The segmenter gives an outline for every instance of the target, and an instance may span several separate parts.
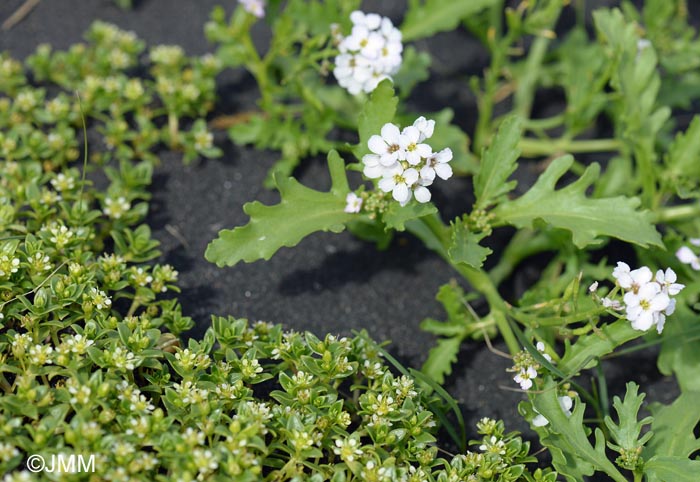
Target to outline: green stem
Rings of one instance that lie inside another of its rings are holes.
[[[671,206],[659,209],[655,214],[654,221],[656,223],[667,223],[697,218],[700,214],[700,203],[696,204],[688,204],[677,206]]]
[[[462,264],[453,262],[448,254],[448,250],[450,241],[448,229],[438,216],[433,215],[424,217],[419,220],[433,235],[440,245],[436,252],[467,280],[472,287],[486,298],[497,326],[509,350],[513,355],[522,350],[507,320],[508,307],[489,276],[485,271]],[[428,243],[430,247],[435,247],[432,243]]]
[[[231,29],[239,35],[234,35],[239,43],[245,50],[245,59],[244,64],[247,69],[255,79],[261,94],[261,106],[263,110],[267,110],[273,105],[267,68],[273,53],[271,49],[264,59],[261,58],[253,42],[250,32],[251,23],[255,20],[242,9],[235,13],[232,19]]]
[[[168,117],[168,126],[170,141],[170,146],[171,150],[175,150],[179,145],[179,120],[177,116],[173,112],[169,112]]]
[[[491,62],[489,67],[484,73],[484,91],[477,95],[477,104],[479,113],[474,136],[474,152],[480,152],[486,144],[489,137],[494,106],[494,97],[497,89],[500,72],[506,59],[506,51],[510,42],[502,40],[502,28],[503,0],[498,0],[493,3],[490,12],[490,28],[487,34],[487,39],[491,53]]]
[[[570,139],[561,139],[543,140],[528,138],[522,138],[519,144],[523,157],[537,157],[550,155],[560,153],[573,153],[606,152],[611,152],[619,150],[621,146],[621,142],[616,139],[568,140]]]
[[[563,124],[565,120],[565,116],[563,113],[551,117],[538,119],[528,119],[524,121],[524,128],[531,130],[545,130],[554,128],[559,126]]]
[[[551,41],[551,37],[542,36],[538,36],[534,41],[529,51],[525,69],[521,79],[517,82],[517,88],[514,97],[514,113],[525,119],[530,117],[536,87],[538,78],[541,71],[541,66],[548,47]]]
[[[652,203],[656,193],[656,186],[654,170],[654,165],[655,161],[650,154],[653,150],[653,146],[648,146],[636,145],[633,150],[639,172],[642,182],[642,193],[641,197],[643,206],[650,209],[654,209]]]

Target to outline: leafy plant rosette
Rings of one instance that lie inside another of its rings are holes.
[[[684,2],[647,1],[642,11],[625,2],[622,9],[599,9],[593,13],[595,39],[585,31],[583,10],[578,25],[556,42],[553,28],[565,5],[556,0],[506,9],[503,26],[501,2],[411,2],[399,37],[381,17],[358,12],[326,31],[338,51],[331,67],[338,84],[362,104],[357,120],[358,144],[335,143],[327,156],[331,183],[328,192],[309,189],[282,171],[272,177],[282,199],[277,205],[247,204],[248,224],[221,232],[207,249],[206,258],[221,266],[270,258],[281,247],[292,247],[311,232],[348,230],[383,249],[396,231],[409,231],[442,257],[475,292],[466,295],[458,283],[447,282],[437,295],[449,318],[424,320],[423,328],[439,337],[422,370],[425,380],[442,383],[451,370],[463,341],[502,335],[513,360],[514,381],[528,394],[520,409],[551,453],[554,467],[566,480],[583,480],[599,471],[614,480],[692,480],[700,469],[694,428],[700,418],[696,409],[681,418],[676,410],[697,391],[696,312],[698,256],[697,195],[697,119],[673,138],[672,108],[689,105],[697,96],[697,79],[672,62],[699,45],[694,30],[689,26]],[[458,150],[468,146],[464,136],[454,143],[434,134],[446,126],[446,119],[404,111],[402,81],[391,77],[404,66],[385,69],[397,47],[391,43],[453,29],[461,22],[484,41],[491,54],[491,66],[470,84],[478,99],[479,114],[468,164],[453,170]],[[628,384],[625,396],[610,405],[602,363],[605,358],[650,345],[660,345],[658,364],[661,373],[675,375],[682,391],[677,401],[669,406],[652,405],[649,418],[639,414],[644,396],[636,384]],[[432,190],[455,175],[471,174],[475,201],[459,216],[445,223],[432,199]],[[523,261],[540,252],[553,253],[539,280],[516,301],[503,299],[499,287]],[[566,95],[566,108],[552,118],[535,118],[532,114],[536,90],[551,87],[559,88]],[[513,173],[530,158],[546,157],[539,178],[516,197]],[[504,226],[516,229],[490,270],[484,266],[492,252],[485,240]],[[624,243],[640,268],[600,256],[611,239]],[[612,126],[611,138],[589,139],[593,126],[603,116]],[[571,154],[595,153],[610,153],[604,166],[577,161]],[[351,188],[345,170],[362,170],[365,180],[358,188]],[[294,14],[279,8],[268,14],[275,34],[286,14]],[[576,380],[584,370],[593,370],[594,384],[590,389]],[[277,147],[263,134],[249,137],[260,147]],[[511,111],[495,118],[494,111],[508,97]],[[481,297],[489,308],[480,313],[470,305]],[[687,444],[671,444],[670,433],[682,434]],[[313,102],[308,96],[295,97],[302,110]],[[533,40],[528,50],[519,49],[527,37]]]
[[[556,43],[552,32],[565,1],[533,2],[508,10],[498,1],[411,0],[401,27],[378,15],[359,12],[357,1],[326,2],[242,0],[227,23],[222,9],[214,11],[206,33],[221,46],[216,56],[190,58],[177,46],[157,46],[143,56],[145,45],[132,34],[98,22],[87,35],[88,42],[58,53],[43,45],[27,62],[35,86],[28,82],[23,65],[4,54],[0,63],[0,156],[0,407],[0,466],[7,480],[57,479],[62,476],[29,464],[30,456],[94,455],[95,472],[70,475],[88,480],[406,480],[581,481],[598,472],[613,480],[691,481],[700,470],[694,428],[698,423],[696,373],[697,222],[697,120],[674,138],[670,109],[690,104],[698,96],[698,78],[685,61],[698,44],[681,1],[649,1],[640,12],[632,6],[594,12],[596,38],[591,40],[582,21]],[[396,231],[410,231],[441,257],[473,290],[467,295],[458,282],[447,280],[437,295],[448,318],[424,320],[423,328],[439,337],[421,372],[405,369],[363,332],[350,337],[288,332],[278,325],[216,316],[202,339],[185,342],[177,337],[193,323],[164,292],[177,291],[175,268],[151,263],[160,253],[144,221],[152,172],[160,149],[180,151],[186,160],[221,155],[203,118],[213,107],[216,75],[223,66],[245,66],[257,80],[261,95],[258,111],[213,121],[229,128],[234,141],[282,151],[281,161],[269,178],[282,196],[277,205],[248,204],[249,224],[219,233],[205,257],[222,266],[268,258],[316,231],[350,232],[385,248]],[[537,468],[528,443],[494,419],[482,418],[470,451],[459,407],[441,386],[465,340],[502,336],[513,360],[513,379],[528,398],[518,407],[551,455],[552,468]],[[404,43],[463,25],[482,40],[491,53],[491,66],[470,84],[480,107],[473,143],[451,121],[452,112],[412,113],[402,101],[428,74],[429,56]],[[659,370],[676,376],[682,393],[672,404],[649,406],[649,417],[642,414],[644,395],[633,382],[609,405],[603,359],[648,345],[660,345]],[[439,185],[459,175],[471,175],[476,202],[446,224],[432,198]],[[551,260],[520,300],[505,300],[499,289],[523,261],[540,252],[551,252]],[[288,175],[303,156],[327,151],[331,186],[327,192],[309,189]],[[566,94],[566,110],[548,119],[533,118],[534,93],[541,87],[557,87]],[[530,158],[546,156],[539,178],[516,197],[512,174]],[[79,139],[87,124],[107,149],[79,165]],[[509,225],[515,234],[487,271],[488,236]],[[601,249],[613,238],[625,243],[637,265],[600,259]],[[249,29],[264,16],[274,32],[268,52],[259,54]],[[445,457],[435,441],[439,421],[461,453]],[[583,139],[602,116],[614,127],[612,138]],[[604,165],[578,162],[567,153],[614,152]],[[351,190],[346,170],[363,171],[363,184]],[[358,133],[355,145],[337,139],[338,130]],[[493,117],[507,97],[513,112]],[[487,311],[472,308],[478,297],[485,299]],[[593,386],[578,381],[593,369]],[[147,67],[147,77],[134,75],[142,61]]]

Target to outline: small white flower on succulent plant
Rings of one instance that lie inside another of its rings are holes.
[[[591,293],[595,293],[597,290],[599,285],[598,281],[595,281],[589,286],[588,291]]]
[[[362,207],[363,199],[359,196],[353,192],[349,192],[346,197],[346,205],[344,211],[347,213],[359,213]]]
[[[688,246],[683,246],[675,252],[677,258],[681,263],[690,265],[692,269],[696,271],[700,271],[700,259]],[[691,239],[691,244],[694,244]],[[699,239],[694,241],[700,241]]]

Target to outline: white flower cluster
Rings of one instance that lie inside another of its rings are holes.
[[[625,291],[624,298],[626,317],[632,323],[632,327],[637,330],[645,331],[656,325],[658,333],[662,333],[666,318],[675,311],[676,300],[670,297],[677,295],[685,286],[676,282],[677,278],[676,274],[670,267],[665,271],[659,269],[654,277],[650,268],[644,266],[638,269],[632,270],[625,262],[618,262],[616,267],[613,271],[613,276],[620,287]]]
[[[519,384],[522,390],[529,390],[533,385],[533,380],[538,376],[538,370],[540,366],[527,351],[523,351],[515,355],[514,360],[515,364],[513,368],[509,370],[515,372],[516,374],[513,378],[514,381]],[[548,362],[553,362],[551,356],[545,352],[546,348],[543,342],[536,342],[536,348]]]
[[[684,264],[689,264],[693,270],[700,271],[700,258],[689,246],[683,246],[677,250],[675,254],[679,261]],[[693,246],[698,247],[700,246],[700,238],[692,238],[688,240]]]
[[[435,120],[427,120],[420,116],[412,125],[400,130],[395,124],[387,123],[381,128],[381,135],[373,135],[367,143],[371,153],[364,156],[362,160],[364,166],[363,173],[370,179],[380,179],[378,186],[384,192],[391,192],[393,198],[404,206],[414,195],[418,202],[425,203],[431,200],[431,193],[427,188],[431,185],[437,176],[444,180],[450,178],[454,172],[449,164],[453,157],[451,149],[446,148],[436,153],[424,141],[433,135]]]
[[[402,53],[403,49],[401,32],[394,27],[390,19],[373,13],[367,14],[360,11],[353,11],[350,17],[353,27],[350,36],[341,38],[338,46],[340,53],[335,60],[334,74],[339,84],[354,95],[363,91],[367,93],[372,92],[383,79],[389,78],[398,71],[402,62]]]

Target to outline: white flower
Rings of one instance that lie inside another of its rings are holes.
[[[571,416],[571,409],[573,405],[573,400],[569,395],[559,396],[558,399],[562,411],[566,414],[567,418]],[[533,409],[538,415],[531,421],[532,425],[536,427],[542,427],[548,425],[549,421],[533,407]]]
[[[616,267],[613,271],[613,276],[621,287],[626,290],[630,290],[636,293],[640,288],[648,283],[652,280],[653,275],[651,271],[648,267],[644,266],[638,269],[631,271],[629,265],[623,262],[618,262]]]
[[[336,455],[340,455],[343,460],[348,462],[352,462],[359,456],[363,455],[363,452],[360,448],[356,439],[352,438],[343,439],[336,439],[335,442],[336,447],[333,450]]]
[[[403,206],[412,198],[412,190],[409,188],[417,182],[419,175],[415,168],[410,168],[403,170],[399,165],[397,170],[386,172],[383,178],[379,181],[378,185],[381,190],[385,192],[391,192],[393,198]]]
[[[481,451],[501,455],[505,455],[506,451],[506,446],[504,441],[493,434],[489,439],[485,439],[485,443],[480,445],[479,448]]]
[[[426,139],[432,137],[434,131],[435,121],[431,119],[432,120],[427,120],[425,117],[421,116],[414,121],[413,126],[420,132],[419,143]]]
[[[655,321],[658,333],[661,334],[665,325],[666,317],[669,316],[675,312],[676,303],[676,299],[670,299],[668,307],[662,312],[656,313],[656,319]]]
[[[544,343],[540,341],[536,343],[536,348],[543,356],[547,361],[552,362],[552,359],[550,355],[545,352],[546,348]]]
[[[386,42],[384,37],[380,33],[374,30],[379,26],[379,24],[371,30],[367,25],[355,24],[352,29],[351,35],[343,39],[339,47],[341,51],[352,52],[358,53],[368,59],[377,59]],[[376,17],[379,18],[378,14]]]
[[[658,321],[658,314],[669,306],[670,300],[669,295],[661,291],[661,286],[657,283],[647,283],[639,288],[637,292],[629,292],[625,294],[624,299],[626,306],[626,315],[628,320],[632,322],[632,327],[637,330],[646,331]]]
[[[532,380],[537,377],[537,371],[534,367],[530,366],[520,371],[514,376],[513,380],[520,385],[522,390],[527,390],[531,388],[533,384]]]
[[[331,26],[332,34],[338,43],[340,53],[335,60],[334,74],[339,84],[354,95],[364,92],[368,93],[373,91],[381,80],[388,78],[397,72],[402,62],[402,53],[403,49],[400,31],[394,27],[390,19],[374,14],[366,14],[360,11],[355,11],[349,16],[353,24],[351,34],[344,38],[338,31],[337,26]]]
[[[590,293],[593,293],[597,291],[599,285],[598,281],[594,281],[589,287],[588,289]]]
[[[452,160],[453,156],[452,152],[450,148],[446,148],[436,153],[433,153],[425,159],[425,165],[420,169],[421,182],[426,183],[423,185],[431,185],[437,174],[437,176],[444,180],[449,179],[453,174],[452,168],[448,163]]]
[[[266,4],[265,0],[240,0],[240,3],[243,7],[245,11],[259,18],[265,17],[265,8]]]
[[[361,209],[363,201],[361,197],[357,196],[354,192],[349,192],[346,197],[346,206],[344,210],[347,213],[359,213]]]
[[[410,164],[414,166],[420,163],[423,158],[428,158],[432,153],[431,147],[427,144],[420,142],[421,135],[421,131],[417,128],[413,126],[404,127],[399,139],[399,144],[405,160]]]
[[[340,86],[344,88],[354,95],[358,94],[363,91],[365,83],[371,78],[373,71],[369,60],[362,56],[349,53],[342,53],[336,57],[335,62],[336,66],[334,70],[334,74]]]
[[[615,310],[621,310],[625,307],[623,305],[620,301],[616,300],[612,300],[609,298],[605,297],[601,300],[603,307],[608,308]]]
[[[131,207],[131,203],[125,199],[127,198],[120,196],[116,198],[105,198],[103,211],[105,215],[113,219],[118,219],[122,217]]]
[[[369,138],[368,145],[370,151],[379,157],[378,161],[382,166],[389,167],[393,166],[398,160],[404,160],[406,157],[406,151],[401,147],[402,139],[402,135],[397,126],[391,123],[386,123],[381,130],[381,135],[374,135]]]
[[[683,246],[676,251],[676,256],[679,261],[684,264],[689,264],[693,270],[700,271],[700,259],[688,246]],[[692,242],[698,240],[691,240],[691,243],[695,245],[696,244]]]
[[[682,284],[676,283],[677,279],[677,275],[671,268],[667,268],[665,272],[662,270],[658,270],[656,274],[655,281],[661,285],[662,292],[664,292],[671,296],[676,295],[686,286]]]
[[[353,11],[350,16],[350,18],[354,25],[358,26],[362,26],[366,28],[371,30],[375,30],[379,28],[383,19],[380,15],[373,13],[366,14],[361,11]]]

